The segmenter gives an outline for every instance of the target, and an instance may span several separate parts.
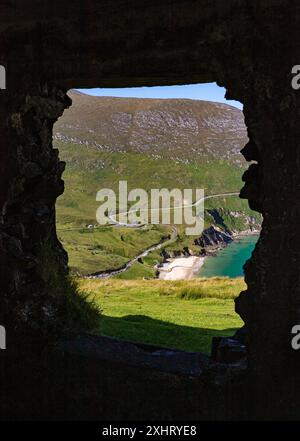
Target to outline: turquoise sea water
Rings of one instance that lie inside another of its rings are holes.
[[[203,266],[200,270],[199,277],[208,277],[225,276],[232,278],[242,276],[244,275],[243,268],[244,263],[249,259],[257,241],[259,236],[251,235],[235,239],[234,242],[218,252],[216,256],[210,256],[206,258]]]

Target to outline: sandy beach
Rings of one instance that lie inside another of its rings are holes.
[[[198,273],[204,262],[205,258],[206,257],[190,256],[186,257],[170,259],[162,265],[164,266],[158,269],[160,273],[159,275],[159,279],[164,280],[189,280],[197,276]]]

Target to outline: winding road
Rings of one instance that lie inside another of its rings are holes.
[[[114,270],[105,271],[97,273],[92,274],[85,277],[91,279],[107,279],[124,272],[128,270],[132,265],[138,261],[138,259],[145,257],[151,252],[159,249],[167,244],[173,243],[176,239],[178,235],[177,228],[174,226],[172,226],[172,230],[171,237],[164,241],[157,244],[151,246],[129,261],[122,267]]]
[[[238,196],[240,192],[224,192],[226,193],[214,194],[206,196],[199,199],[191,204],[187,204],[179,206],[163,208],[148,209],[150,208],[142,209],[130,210],[123,212],[118,213],[124,215],[131,213],[141,212],[148,211],[146,212],[161,211],[169,211],[178,209],[183,208],[190,208],[198,206],[206,200],[213,198],[228,196]],[[108,215],[109,220],[116,226],[130,228],[138,228],[144,226],[145,224],[131,223],[120,222],[116,219],[117,213],[110,213]]]

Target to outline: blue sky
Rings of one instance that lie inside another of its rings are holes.
[[[226,103],[241,109],[243,108],[242,104],[236,101],[228,100],[224,99],[225,89],[220,87],[215,83],[208,83],[206,84],[198,84],[178,86],[139,87],[133,88],[105,88],[83,89],[78,89],[79,91],[90,95],[97,96],[131,97],[144,98],[185,98],[203,100]]]

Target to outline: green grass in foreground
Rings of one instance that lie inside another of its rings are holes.
[[[79,289],[102,308],[102,328],[100,332],[104,335],[118,337],[122,339],[191,351],[210,352],[212,336],[231,336],[243,323],[239,316],[234,312],[234,299],[245,287],[243,279],[212,278],[210,279],[197,279],[189,281],[133,280],[119,280],[115,279],[103,280],[79,280]]]

